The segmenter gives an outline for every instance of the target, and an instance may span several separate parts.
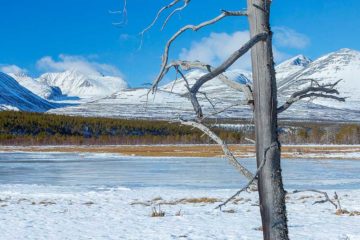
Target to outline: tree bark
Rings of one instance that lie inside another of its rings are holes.
[[[268,33],[267,39],[258,43],[252,48],[251,52],[253,79],[254,109],[255,119],[256,147],[256,155],[258,168],[265,160],[263,168],[259,175],[258,182],[258,187],[264,239],[267,240],[288,239],[288,233],[285,200],[285,192],[283,187],[280,160],[280,144],[278,140],[277,125],[277,90],[272,49],[272,36],[269,23],[270,7],[271,0],[247,0],[248,8],[248,16],[250,27],[250,33],[251,37],[264,32]]]

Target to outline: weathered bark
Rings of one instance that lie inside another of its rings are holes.
[[[280,145],[278,141],[277,124],[277,90],[273,60],[272,45],[272,36],[269,24],[270,6],[271,0],[247,0],[248,8],[248,17],[250,25],[250,35],[252,37],[260,33],[267,32],[268,36],[266,40],[257,43],[251,50],[251,54],[253,73],[253,85],[256,143],[256,155],[258,167],[263,163],[263,159],[266,158],[264,166],[259,174],[258,185],[264,239],[269,240],[288,239],[288,233],[285,200],[285,192],[283,188],[280,160]]]

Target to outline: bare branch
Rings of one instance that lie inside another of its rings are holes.
[[[312,189],[308,189],[306,190],[295,190],[292,192],[286,194],[294,194],[304,192],[315,192],[323,195],[326,198],[323,200],[315,201],[313,204],[313,205],[316,204],[328,202],[331,203],[337,210],[338,206],[331,200],[326,192],[319,191],[319,190]]]
[[[164,76],[165,74],[165,69],[168,63],[169,51],[172,44],[178,37],[188,30],[197,31],[202,28],[213,24],[221,20],[226,17],[231,16],[246,16],[247,12],[237,11],[223,11],[221,14],[214,18],[210,20],[201,23],[197,25],[187,25],[182,28],[179,30],[170,38],[165,47],[164,53],[162,57],[162,65],[160,71],[160,72],[155,80],[151,89],[154,92],[156,89],[158,84]]]
[[[192,92],[197,92],[203,84],[212,79],[223,73],[231,66],[242,56],[247,52],[257,43],[264,40],[268,37],[268,33],[264,32],[256,35],[252,38],[239,49],[237,50],[217,68],[203,76],[194,84],[192,88]]]
[[[124,4],[123,9],[122,11],[109,11],[110,14],[122,14],[122,20],[121,22],[113,23],[113,25],[119,27],[123,26],[127,24],[127,0],[124,0]]]
[[[202,124],[197,122],[189,121],[185,121],[181,119],[180,118],[180,123],[183,125],[190,126],[198,129],[204,133],[208,136],[214,141],[221,146],[222,149],[225,155],[228,159],[230,164],[234,166],[238,171],[248,179],[252,180],[251,181],[250,185],[254,182],[254,178],[253,174],[238,162],[238,161],[229,149],[226,143],[212,131],[209,128]]]
[[[165,27],[167,23],[173,15],[177,12],[181,11],[187,7],[191,0],[184,0],[184,5],[178,8],[177,8],[170,13],[164,22],[162,27],[161,30],[162,31]]]
[[[345,98],[336,96],[334,94],[338,95],[339,93],[334,87],[342,80],[336,81],[338,82],[327,84],[321,85],[320,86],[316,80],[312,80],[311,84],[312,85],[302,90],[296,92],[291,95],[282,106],[278,107],[277,112],[280,113],[284,111],[289,108],[292,104],[302,99],[306,98],[310,98],[314,97],[319,98],[325,98],[332,99],[343,102],[345,101]],[[314,81],[316,83],[316,87],[313,86]]]
[[[181,67],[183,70],[188,71],[194,69],[199,69],[204,70],[210,72],[211,72],[215,69],[211,65],[198,61],[185,61],[179,60],[171,62],[166,68],[165,73],[167,73],[171,67]],[[250,84],[241,84],[241,83],[230,80],[225,74],[222,73],[218,75],[220,81],[221,81],[232,89],[244,92],[245,96],[248,101],[248,103],[252,103],[253,101],[252,88]]]
[[[268,151],[272,148],[277,147],[279,147],[279,143],[277,142],[273,142],[270,146],[265,149],[264,153],[264,157],[255,174],[251,180],[242,188],[229,198],[224,202],[217,206],[215,209],[218,209],[218,207],[221,211],[221,207],[225,206],[228,203],[237,196],[244,191],[246,191],[253,183],[258,177],[265,164],[266,160],[266,156]]]
[[[181,0],[174,0],[174,1],[167,5],[161,8],[157,13],[155,17],[151,23],[141,32],[140,33],[140,34],[142,37],[145,33],[146,32],[153,27],[156,22],[160,16],[162,12],[169,8],[170,8],[179,2]]]
[[[220,66],[216,68],[212,71],[200,77],[192,87],[189,94],[195,112],[198,118],[202,118],[203,117],[203,113],[199,103],[196,97],[196,95],[201,86],[207,82],[208,81],[218,76],[226,71],[232,64],[249,50],[253,46],[260,41],[265,40],[269,34],[265,33],[261,33],[257,35],[256,35],[246,43],[239,49],[232,54],[228,59],[223,62]]]

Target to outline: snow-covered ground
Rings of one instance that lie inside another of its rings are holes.
[[[257,193],[244,193],[220,211],[213,209],[246,182],[227,164],[225,159],[213,158],[153,158],[117,156],[109,154],[39,153],[0,153],[0,227],[1,239],[232,239],[261,239],[260,221]],[[286,190],[315,188],[325,191],[332,197],[335,190],[338,194],[343,208],[349,211],[360,211],[360,179],[358,175],[360,168],[360,161],[332,160],[283,160],[283,169]],[[288,196],[287,203],[290,239],[360,239],[360,216],[336,215],[334,207],[328,203],[312,205],[323,198],[320,194],[306,192]],[[158,208],[160,203],[161,210],[165,212],[165,217],[151,217],[153,207]],[[243,163],[253,171],[255,167],[253,159],[242,159]]]

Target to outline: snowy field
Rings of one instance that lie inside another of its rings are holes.
[[[107,154],[39,153],[0,153],[0,239],[164,239],[261,239],[260,221],[257,193],[244,193],[220,211],[213,209],[244,184],[245,180],[222,158],[152,158],[124,157]],[[285,187],[288,191],[296,189],[317,189],[328,192],[330,197],[337,191],[340,198],[342,208],[348,210],[349,214],[335,215],[336,209],[330,203],[312,204],[322,199],[321,195],[309,192],[288,195],[287,202],[290,235],[291,239],[360,239],[360,216],[354,216],[360,209],[360,161],[332,160],[285,160],[283,166]],[[159,203],[165,217],[151,217],[153,207],[159,208]],[[243,163],[252,170],[256,169],[253,159],[242,159]]]

